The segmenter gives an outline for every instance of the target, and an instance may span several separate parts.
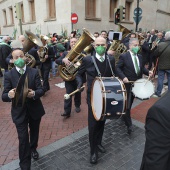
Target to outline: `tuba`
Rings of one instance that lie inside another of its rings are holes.
[[[121,44],[121,40],[113,40],[113,41],[109,49],[110,50],[115,51],[115,55],[114,55],[116,63],[118,61],[120,54],[125,53],[127,51],[127,47],[122,43]],[[120,24],[119,25],[119,31],[122,32],[122,40],[126,37],[131,33],[131,31],[127,29],[127,28]]]
[[[25,31],[25,38],[26,38],[23,45],[23,51],[26,57],[26,65],[30,67],[34,67],[36,63],[36,61],[35,59],[32,55],[28,54],[28,52],[31,48],[35,46],[35,45],[42,46],[42,43],[40,39],[35,35],[31,32],[29,31]],[[10,71],[13,67],[13,64],[11,64],[13,63],[9,64],[8,68]],[[16,40],[16,43],[19,43],[17,41],[19,40]],[[19,47],[15,47],[13,48],[17,48]],[[21,46],[18,44],[16,46],[18,45]]]
[[[69,66],[64,65],[60,65],[58,70],[61,77],[63,79],[66,81],[70,81],[74,80],[79,67],[80,67],[81,64],[84,56],[86,55],[82,54],[82,51],[88,46],[95,40],[95,38],[88,30],[84,29],[83,28],[83,33],[79,39],[76,43],[75,45],[66,56],[71,63]]]
[[[40,39],[35,35],[31,32],[29,31],[25,31],[25,35],[26,39],[23,45],[23,52],[24,52],[27,59],[26,60],[27,65],[31,67],[35,67],[34,66],[36,63],[35,59],[32,55],[28,54],[28,51],[33,47],[36,45],[38,46],[42,46],[42,43]]]

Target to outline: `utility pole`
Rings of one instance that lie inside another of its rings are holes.
[[[136,23],[136,33],[138,31],[138,27],[139,19],[139,0],[137,0],[137,10]]]

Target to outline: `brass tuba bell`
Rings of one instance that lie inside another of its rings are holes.
[[[88,30],[84,29],[83,28],[83,33],[79,39],[76,43],[75,45],[71,50],[66,56],[71,63],[69,66],[64,65],[60,65],[58,69],[60,75],[65,81],[69,81],[74,80],[79,67],[80,67],[81,64],[84,56],[86,55],[82,54],[82,51],[95,40],[95,38]]]
[[[35,45],[42,46],[42,43],[40,39],[35,35],[31,32],[29,31],[25,31],[25,39],[24,44],[20,44],[22,43],[18,40],[14,40],[11,44],[12,47],[15,48],[22,48],[24,53],[26,57],[26,62],[27,66],[32,67],[34,67],[36,63],[35,59],[32,55],[28,54],[28,52],[31,48],[35,46]],[[10,63],[8,66],[8,70],[11,70],[13,68],[14,64]]]

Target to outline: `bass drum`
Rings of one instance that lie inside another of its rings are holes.
[[[132,92],[136,98],[138,98],[142,100],[145,100],[150,98],[154,93],[154,86],[152,82],[144,78],[143,78],[136,80],[134,83],[134,84],[132,88]]]
[[[125,87],[123,83],[119,78],[115,77],[112,78],[108,77],[101,77],[103,78],[98,77],[96,78],[95,78],[92,85],[91,94],[91,104],[94,117],[97,121],[103,120],[106,119],[110,119],[119,118],[125,111],[127,99],[127,95]]]

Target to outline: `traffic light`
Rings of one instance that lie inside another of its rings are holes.
[[[125,20],[125,9],[127,9],[122,6],[119,6],[120,12],[120,20],[121,22],[124,18]]]
[[[15,6],[16,10],[15,11],[17,20],[18,19],[22,19],[22,17],[21,4],[20,3],[16,3]]]
[[[120,8],[115,8],[114,11],[114,23],[117,24],[120,22]]]

